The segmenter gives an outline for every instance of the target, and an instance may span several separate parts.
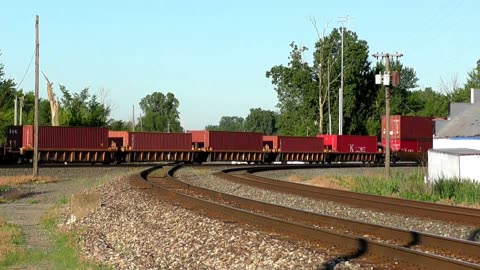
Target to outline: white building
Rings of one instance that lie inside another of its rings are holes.
[[[471,89],[471,103],[450,103],[450,115],[448,120],[435,121],[435,131],[433,141],[433,149],[429,150],[428,157],[428,165],[429,179],[433,181],[441,177],[452,178],[468,178],[473,180],[480,181],[480,173],[472,173],[480,165],[480,89]]]

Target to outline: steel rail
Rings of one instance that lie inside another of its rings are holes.
[[[255,211],[259,210],[267,212],[271,215],[278,214],[279,217],[287,217],[294,220],[329,228],[334,227],[338,230],[346,230],[352,232],[356,232],[357,235],[370,235],[377,238],[392,240],[404,247],[421,246],[423,249],[441,251],[447,254],[456,254],[463,258],[474,258],[476,262],[480,262],[480,243],[451,238],[444,237],[432,234],[368,223],[321,214],[314,213],[267,203],[248,199],[232,195],[222,193],[208,189],[188,184],[181,181],[170,181],[170,184],[176,188],[188,190],[206,196],[211,200],[224,200],[241,207]],[[149,179],[155,180],[155,176]]]
[[[402,267],[415,265],[432,269],[480,269],[479,265],[452,259],[447,257],[429,254],[399,246],[381,243],[376,241],[341,234],[327,230],[321,229],[308,225],[291,222],[281,219],[232,207],[196,197],[174,190],[181,187],[189,189],[192,193],[196,188],[185,183],[181,183],[173,177],[173,172],[179,167],[174,167],[169,173],[168,179],[164,179],[162,184],[157,181],[147,180],[149,172],[143,173],[141,177],[137,177],[136,180],[143,183],[145,188],[155,188],[155,191],[162,195],[174,200],[187,207],[200,208],[214,216],[225,216],[238,222],[247,222],[251,224],[263,227],[265,229],[283,233],[295,238],[315,244],[324,243],[332,244],[346,250],[342,257],[353,258],[362,256],[375,257],[375,258],[382,257],[384,261],[398,261],[405,263]],[[264,204],[268,208],[268,204],[263,203],[241,198],[236,203],[244,205],[250,205],[249,209],[257,209],[258,205]],[[234,198],[235,196],[224,194],[209,190],[208,197],[214,197],[225,200]],[[273,209],[284,209],[275,205]],[[297,217],[305,213],[297,212]],[[291,209],[289,211],[299,211]]]
[[[238,168],[229,169],[216,173],[216,175],[234,182],[278,191],[321,200],[328,200],[360,207],[377,209],[390,212],[431,218],[439,220],[472,225],[480,227],[480,209],[471,208],[424,202],[360,193],[327,188],[267,178],[251,174],[255,172],[278,169],[282,170],[298,168],[288,166],[279,166],[275,167]],[[247,171],[241,177],[232,177],[229,173],[235,172],[237,176],[239,171]],[[303,168],[309,168],[304,166]]]

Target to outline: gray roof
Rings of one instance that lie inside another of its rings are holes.
[[[471,104],[461,113],[457,115],[454,119],[452,119],[442,126],[436,133],[436,137],[475,137],[480,136],[480,103]]]
[[[441,149],[429,149],[429,152],[433,152],[450,154],[459,155],[480,155],[480,150],[475,149],[461,148],[445,148]]]

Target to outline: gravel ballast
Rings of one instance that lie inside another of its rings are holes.
[[[119,269],[319,269],[328,257],[319,251],[295,242],[257,230],[251,226],[228,223],[206,217],[158,199],[143,190],[139,190],[131,186],[126,177],[121,177],[95,190],[103,194],[103,206],[92,214],[72,224],[64,225],[65,229],[78,229],[82,252],[87,258],[105,263]],[[341,262],[336,269],[360,269],[359,265],[346,262]]]
[[[102,196],[102,207],[90,215],[71,224],[67,223],[68,209],[64,209],[64,221],[62,229],[79,231],[78,237],[82,255],[89,259],[110,265],[117,269],[321,269],[328,261],[334,269],[369,269],[373,266],[352,262],[330,261],[333,257],[328,251],[315,249],[306,244],[295,242],[270,233],[259,231],[254,227],[212,219],[162,200],[141,189],[131,186],[127,175],[117,177],[105,185],[84,192],[100,192]],[[434,221],[418,219],[357,208],[262,190],[225,181],[210,174],[223,168],[195,167],[187,167],[179,170],[174,176],[185,182],[235,195],[287,206],[298,209],[356,219],[365,221],[440,234],[445,236],[462,238],[466,236],[471,228]]]
[[[248,198],[302,210],[317,213],[351,219],[364,222],[378,224],[405,229],[430,233],[452,238],[467,239],[470,233],[477,228],[445,222],[387,213],[379,211],[359,208],[327,201],[323,201],[297,196],[279,193],[233,183],[211,175],[208,171],[209,168],[203,168],[187,167],[180,170],[174,175],[180,179],[193,185],[215,190],[236,196]],[[319,170],[302,170],[262,172],[262,176],[284,180],[288,179],[289,175],[293,175],[305,177],[313,177],[316,175],[325,176],[331,174],[333,169],[328,169],[331,171]],[[337,174],[346,175],[354,175],[364,172],[365,168],[350,168],[348,169],[335,169]],[[397,168],[408,174],[408,168]]]

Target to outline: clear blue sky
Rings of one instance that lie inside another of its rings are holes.
[[[181,123],[187,129],[199,129],[208,124],[217,124],[222,115],[246,116],[251,108],[276,109],[277,99],[271,83],[264,75],[274,65],[287,63],[290,50],[289,43],[293,41],[313,49],[316,34],[308,18],[315,17],[320,28],[330,21],[330,28],[339,26],[339,16],[352,16],[348,27],[369,43],[370,52],[403,52],[403,64],[416,69],[420,87],[432,86],[437,89],[441,77],[448,80],[456,73],[462,84],[480,56],[480,37],[478,33],[480,2],[475,0],[455,1],[381,1],[250,1],[123,1],[53,1],[18,1],[3,1],[0,5],[0,52],[0,62],[5,65],[6,76],[20,83],[34,51],[34,31],[35,15],[40,15],[40,67],[55,84],[55,91],[61,83],[74,92],[89,86],[93,94],[103,88],[109,91],[108,103],[113,107],[112,117],[124,120],[131,118],[132,105],[138,106],[140,99],[154,91],[173,92],[180,102]],[[34,90],[34,64],[20,87],[27,91]],[[46,82],[41,78],[41,97],[46,97]]]

